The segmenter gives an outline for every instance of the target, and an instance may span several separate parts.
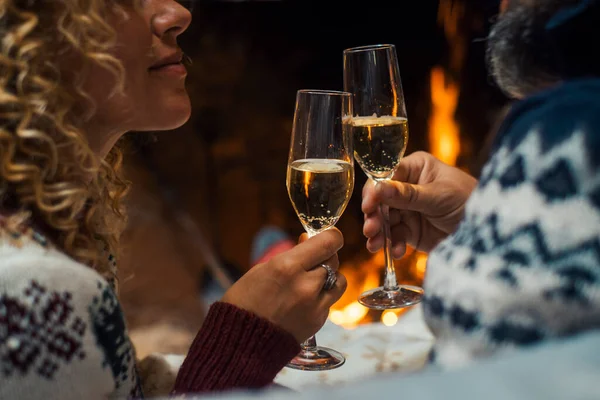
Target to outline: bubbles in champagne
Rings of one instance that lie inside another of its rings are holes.
[[[351,121],[352,133],[354,149],[354,157],[365,173],[374,179],[387,179],[391,178],[401,159],[405,152],[408,139],[408,125],[407,118],[387,116],[368,116],[364,117],[353,117]]]
[[[287,187],[291,202],[302,223],[307,230],[313,232],[318,232],[334,225],[342,214],[350,198],[354,183],[354,176],[352,164],[343,160],[325,159],[303,159],[292,162],[288,167]]]

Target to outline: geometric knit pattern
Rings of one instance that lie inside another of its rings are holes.
[[[437,246],[429,255],[425,283],[424,311],[427,323],[437,339],[430,357],[433,363],[445,367],[457,367],[500,351],[536,344],[547,339],[567,336],[586,330],[600,328],[600,80],[582,80],[565,84],[516,104],[500,128],[492,156],[484,168],[478,185],[466,205],[464,217],[456,231]]]
[[[44,237],[27,228],[7,223],[7,219],[2,217],[0,221],[0,399],[39,398],[81,399],[104,398],[143,398],[135,363],[135,354],[127,333],[122,311],[110,285],[93,270],[76,262],[48,244]]]
[[[134,349],[128,335],[123,313],[112,286],[94,270],[77,262],[58,250],[41,235],[28,227],[21,216],[4,217],[0,213],[0,399],[141,399],[146,394],[153,397],[177,393],[178,398],[193,393],[264,387],[272,383],[276,375],[300,350],[295,336],[270,321],[228,303],[217,302],[211,306],[181,368],[172,368],[164,357],[155,352],[142,362],[138,371]]]
[[[135,356],[132,345],[127,334],[124,317],[121,308],[112,288],[105,281],[97,280],[98,295],[94,296],[88,308],[91,322],[91,328],[96,339],[96,344],[104,352],[104,360],[102,366],[110,369],[117,389],[128,386],[132,388],[130,395],[137,397],[141,396],[138,376],[135,367]]]
[[[85,359],[82,340],[87,328],[86,322],[74,313],[71,293],[65,292],[50,291],[35,280],[31,280],[22,291],[19,296],[11,296],[0,293],[0,343],[4,343],[0,348],[0,376],[9,377],[14,374],[23,376],[29,373],[37,374],[44,379],[52,379],[57,371],[62,365],[70,363],[73,358]]]

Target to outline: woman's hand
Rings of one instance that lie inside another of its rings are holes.
[[[299,244],[292,249],[277,255],[265,263],[256,265],[234,284],[225,294],[222,300],[263,317],[291,333],[301,343],[316,333],[325,323],[331,306],[341,297],[347,286],[346,278],[338,272],[338,264],[337,251],[343,247],[343,235],[334,227],[309,239],[303,234]],[[327,277],[327,270],[318,266],[323,263],[328,265],[337,275],[337,282],[331,290],[324,290],[323,286]]]

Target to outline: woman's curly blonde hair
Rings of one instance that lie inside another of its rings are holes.
[[[82,131],[85,121],[94,111],[94,105],[83,89],[87,71],[95,64],[107,69],[117,78],[115,90],[122,90],[124,82],[124,67],[111,53],[116,41],[115,33],[108,21],[109,15],[122,11],[124,6],[135,6],[135,0],[0,0],[0,206],[6,212],[24,212],[30,215],[33,224],[47,233],[55,244],[73,258],[95,269],[110,281],[115,283],[116,273],[112,257],[117,257],[119,237],[125,217],[122,211],[121,200],[129,186],[120,176],[122,153],[115,147],[104,160],[93,153]],[[59,64],[67,57],[77,61],[78,76],[68,76]]]

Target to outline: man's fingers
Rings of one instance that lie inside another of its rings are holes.
[[[391,250],[393,259],[399,259],[403,257],[406,250],[406,243],[411,239],[412,231],[408,225],[402,222],[401,222],[391,227],[392,243],[392,248]]]
[[[400,259],[405,255],[407,246],[406,247],[406,242],[399,242],[395,244],[394,244],[391,251],[392,253],[392,257],[395,259]]]
[[[427,170],[430,170],[433,165],[434,158],[430,153],[419,151],[411,154],[403,158],[400,162],[394,174],[393,180],[414,184],[418,184],[427,183],[421,181],[421,177],[426,175]]]
[[[380,250],[383,246],[383,235],[384,234],[380,233],[379,234],[373,237],[368,239],[366,244],[367,250],[371,252],[372,253],[374,253]]]
[[[361,206],[362,212],[368,215],[377,212],[382,203],[387,205],[392,209],[413,211],[424,212],[431,208],[433,197],[429,194],[428,186],[410,184],[402,182],[391,181],[378,182],[374,187],[365,189]]]
[[[372,203],[382,203],[387,205],[391,208],[401,210],[423,212],[429,212],[435,198],[431,195],[427,185],[416,185],[393,181],[387,181],[385,182],[380,182],[375,188],[372,195],[368,198],[367,207],[362,207],[368,209]]]
[[[406,243],[412,240],[410,236],[412,233],[409,227],[402,223],[392,228],[392,256],[396,259],[402,258],[406,250]],[[382,233],[379,233],[372,237],[368,238],[366,246],[370,252],[374,253],[380,250],[383,246],[384,239]]]
[[[363,233],[365,237],[370,238],[375,236],[381,232],[382,225],[380,216],[375,213],[370,214],[372,215],[366,215],[365,220],[363,226]]]
[[[365,215],[363,227],[363,233],[365,237],[369,238],[374,236],[381,232],[382,226],[382,219],[380,213],[373,213],[368,215]],[[389,212],[389,222],[392,227],[404,221],[407,213],[400,210],[391,209]]]

